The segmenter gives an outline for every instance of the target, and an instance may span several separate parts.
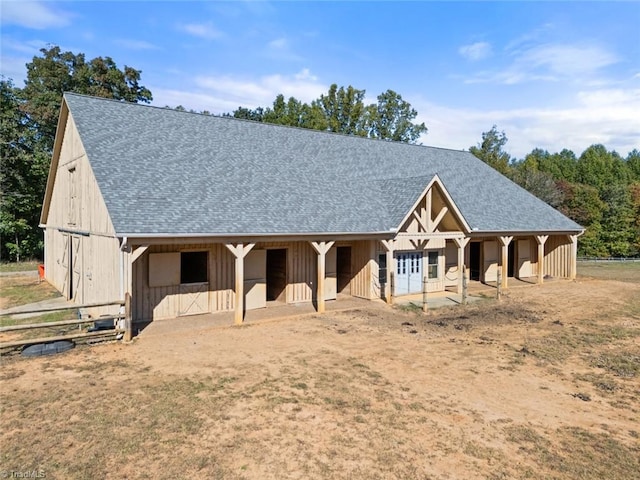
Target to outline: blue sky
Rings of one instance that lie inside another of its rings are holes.
[[[590,145],[599,142],[625,156],[640,143],[640,2],[516,2],[450,2],[412,1],[408,2],[208,1],[74,2],[1,0],[1,73],[22,87],[26,73],[25,64],[49,43],[90,58],[110,55],[122,69],[126,64],[142,71],[142,83],[152,91],[155,105],[170,105],[222,113],[242,107],[269,106],[279,92],[308,102],[326,92],[331,83],[365,89],[368,102],[387,89],[393,89],[411,103],[430,131],[420,140],[424,144],[464,150],[481,141],[481,134],[495,124],[510,138],[505,150],[521,159],[536,146],[554,152],[568,147],[578,155]]]

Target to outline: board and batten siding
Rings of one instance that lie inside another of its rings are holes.
[[[45,226],[45,276],[54,287],[67,296],[69,286],[68,282],[69,276],[75,267],[77,294],[73,296],[76,303],[89,303],[119,300],[121,295],[120,288],[120,257],[119,244],[105,204],[73,120],[70,114],[67,118],[59,156],[54,172],[49,173],[55,176]],[[76,248],[77,252],[71,252],[70,243]]]
[[[362,240],[352,242],[351,264],[352,278],[350,284],[350,291],[352,296],[368,299],[376,298],[376,286],[373,280],[378,275],[377,254],[377,248],[378,242],[374,240]]]
[[[545,244],[544,269],[544,274],[552,277],[561,278],[569,278],[571,274],[572,255],[571,242],[567,235],[554,235],[549,237]]]
[[[207,251],[209,255],[208,308],[207,312],[233,311],[235,304],[235,268],[234,257],[223,244],[152,245],[136,258],[132,265],[132,286],[135,290],[132,295],[134,321],[140,322],[149,321],[154,319],[171,318],[185,314],[181,310],[181,303],[185,295],[193,295],[193,292],[185,290],[184,285],[170,285],[153,287],[149,285],[149,254],[171,253],[186,251]],[[286,303],[312,302],[315,298],[317,278],[317,254],[308,241],[300,241],[284,242],[258,242],[251,251],[275,249],[285,249],[287,269]],[[350,246],[352,250],[351,259],[352,278],[350,282],[350,295],[370,299],[375,298],[372,279],[372,273],[378,269],[375,261],[376,249],[376,241],[339,242],[331,248],[342,246]]]

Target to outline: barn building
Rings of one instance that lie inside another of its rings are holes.
[[[583,228],[467,152],[397,143],[178,111],[66,93],[63,99],[41,220],[45,241],[45,273],[47,280],[71,300],[80,303],[108,301],[130,294],[133,322],[234,310],[236,321],[241,323],[244,311],[281,303],[312,302],[322,312],[326,301],[343,294],[369,299],[386,299],[421,292],[425,276],[429,292],[461,287],[463,264],[474,281],[495,282],[499,268],[506,284],[510,276],[541,282],[545,276],[575,278],[576,245]]]

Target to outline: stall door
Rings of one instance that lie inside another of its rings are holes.
[[[396,269],[395,294],[399,295],[415,293],[420,293],[422,290],[422,252],[401,252],[396,254]]]
[[[179,309],[180,307],[179,316],[197,315],[211,312],[210,311],[209,304],[209,287],[208,283],[197,283],[193,284],[182,284],[179,288]]]
[[[244,262],[244,281],[245,303],[245,310],[251,310],[266,307],[267,297],[267,250],[251,250],[246,256]]]
[[[325,290],[324,292],[325,300],[335,300],[337,293],[337,248],[332,246],[326,254],[325,261]]]
[[[526,278],[532,276],[531,259],[531,255],[530,242],[528,238],[523,240],[518,240],[517,244],[518,256],[518,278]]]
[[[69,270],[71,276],[70,281],[69,299],[78,302],[82,302],[82,260],[81,237],[77,236],[71,236],[71,251],[69,256],[71,263]]]
[[[490,282],[497,281],[498,261],[500,250],[497,241],[484,241],[483,244],[484,273],[483,278],[483,282]]]

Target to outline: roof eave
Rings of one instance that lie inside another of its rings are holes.
[[[272,240],[277,241],[287,240],[292,241],[307,241],[324,240],[333,241],[337,240],[386,239],[393,238],[396,234],[395,230],[378,232],[334,232],[274,233],[234,233],[230,234],[220,233],[197,233],[193,234],[175,233],[155,233],[151,234],[137,233],[117,233],[116,237],[129,244],[143,245],[156,244],[179,244],[188,241],[192,243],[196,241],[204,243],[223,243],[238,242],[247,243],[264,242]]]

